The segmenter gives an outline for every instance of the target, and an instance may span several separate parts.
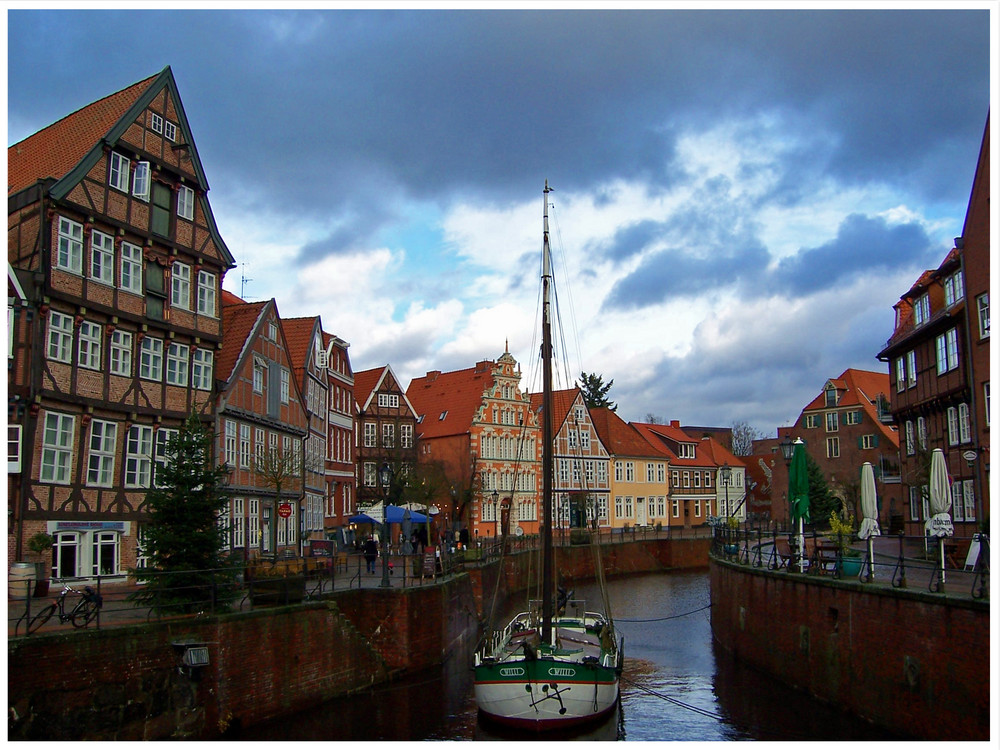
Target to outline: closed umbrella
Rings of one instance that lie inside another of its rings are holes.
[[[939,541],[940,559],[940,570],[941,582],[945,581],[945,563],[944,538],[953,536],[954,530],[949,512],[951,505],[950,481],[943,451],[937,447],[931,455],[929,495],[930,510],[932,515],[925,523],[925,535],[937,537]]]
[[[412,528],[411,513],[410,508],[404,508],[401,526],[403,538],[402,551],[404,555],[410,555],[413,551],[411,541]]]
[[[789,498],[792,520],[797,522],[799,561],[799,571],[804,572],[804,543],[803,522],[810,522],[809,507],[809,486],[807,464],[804,442],[798,437],[794,444],[794,450],[789,470]]]
[[[862,517],[860,529],[858,534],[859,538],[867,540],[869,569],[868,574],[869,580],[874,577],[873,544],[873,538],[880,535],[880,530],[877,518],[877,502],[874,471],[870,462],[864,462],[861,471],[861,490],[860,494]]]

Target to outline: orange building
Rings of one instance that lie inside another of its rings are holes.
[[[411,382],[405,393],[418,416],[418,462],[437,465],[449,483],[435,503],[444,510],[454,530],[466,530],[467,539],[507,533],[516,535],[538,533],[540,516],[541,464],[541,437],[539,425],[528,394],[520,390],[520,367],[507,350],[495,361],[483,360],[471,368],[445,373],[433,371]]]

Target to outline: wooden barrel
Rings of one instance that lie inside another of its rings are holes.
[[[31,596],[34,586],[34,582],[36,578],[35,565],[32,563],[18,562],[12,564],[9,573],[9,598],[16,599],[24,599]]]

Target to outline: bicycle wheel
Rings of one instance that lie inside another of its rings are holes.
[[[29,634],[34,632],[47,622],[56,611],[56,605],[52,603],[38,611],[29,621],[27,627],[27,633]]]
[[[71,621],[74,627],[79,628],[86,627],[96,616],[99,608],[93,602],[88,599],[84,598],[74,607],[70,616]]]

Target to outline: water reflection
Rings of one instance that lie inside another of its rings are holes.
[[[763,674],[740,664],[712,642],[707,570],[623,578],[609,582],[609,597],[619,632],[625,636],[625,667],[622,678],[621,709],[600,725],[574,730],[569,736],[544,735],[546,739],[651,741],[656,740],[716,741],[760,739],[858,740],[892,739],[891,735],[806,696]],[[538,740],[537,736],[480,721],[473,696],[470,654],[454,654],[442,667],[351,697],[338,699],[295,716],[248,727],[239,732],[245,739],[332,740]],[[600,592],[591,584],[576,584],[576,596],[598,604]]]

